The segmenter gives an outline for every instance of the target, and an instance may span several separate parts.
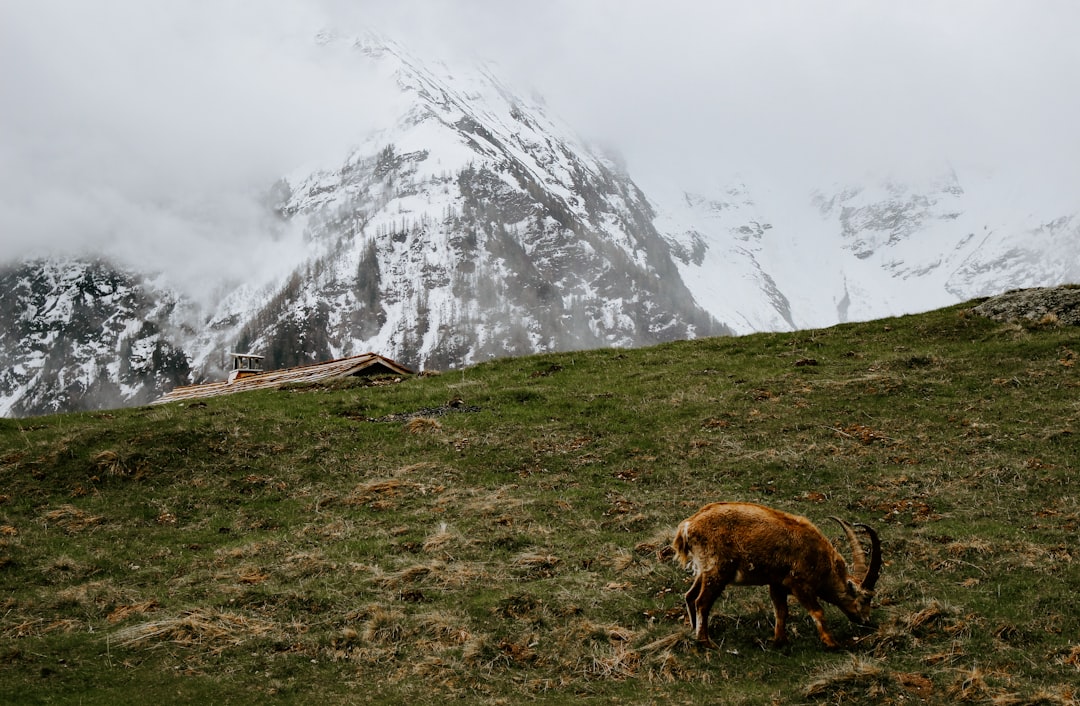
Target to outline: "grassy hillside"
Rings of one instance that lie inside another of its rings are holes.
[[[411,703],[453,699],[478,703],[558,703],[589,698],[596,703],[1076,703],[1080,678],[1080,503],[1076,436],[1080,402],[1076,327],[1003,324],[973,315],[963,306],[927,314],[806,332],[681,342],[642,350],[608,350],[501,360],[460,371],[375,385],[352,381],[222,397],[199,403],[0,422],[0,703]],[[856,627],[829,605],[828,622],[845,649],[825,651],[804,611],[793,603],[789,648],[769,649],[773,611],[764,587],[730,587],[713,611],[712,633],[720,649],[699,652],[690,641],[681,602],[690,580],[666,549],[677,523],[707,501],[753,500],[808,516],[835,538],[828,514],[873,524],[883,538],[885,559],[873,629]]]

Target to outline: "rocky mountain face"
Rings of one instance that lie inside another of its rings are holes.
[[[395,126],[356,147],[339,166],[283,180],[275,186],[276,208],[283,218],[303,223],[312,255],[236,333],[235,347],[263,352],[274,365],[289,365],[374,350],[417,368],[448,368],[500,356],[611,345],[630,346],[725,332],[685,289],[663,238],[653,226],[650,204],[630,179],[607,160],[592,153],[567,130],[546,116],[542,106],[518,96],[487,71],[456,78],[444,67],[425,67],[392,43],[370,40],[357,44],[357,51],[389,72],[411,102]],[[226,309],[215,320],[235,320],[237,312]]]
[[[121,271],[101,261],[53,261],[41,260],[0,267],[0,357],[5,362],[0,371],[0,416],[17,416],[112,407],[149,402],[177,384],[184,384],[191,376],[188,357],[182,347],[186,332],[176,329],[172,321],[180,304],[174,294],[159,289],[134,273]]]
[[[283,367],[372,351],[419,369],[448,369],[499,356],[611,346],[629,347],[702,336],[817,327],[927,309],[1016,287],[1080,281],[1080,218],[1075,211],[1031,210],[1001,198],[993,180],[954,172],[917,184],[883,180],[829,187],[805,195],[776,194],[768,184],[735,183],[666,197],[645,194],[615,161],[586,146],[537,101],[519,96],[485,67],[463,72],[417,60],[391,41],[369,37],[352,44],[354,60],[373,63],[406,98],[402,112],[381,132],[365,136],[340,162],[287,175],[271,187],[266,201],[281,223],[303,231],[305,253],[283,280],[241,282],[211,305],[200,305],[167,284],[168,272],[154,278],[98,260],[37,260],[6,265],[0,273],[0,415],[15,416],[146,403],[174,385],[223,378],[226,353],[243,350],[265,355],[267,368]]]

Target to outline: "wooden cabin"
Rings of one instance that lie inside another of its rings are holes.
[[[305,383],[352,376],[392,375],[403,376],[416,374],[412,370],[388,358],[372,353],[367,353],[309,365],[268,371],[262,369],[264,357],[247,353],[241,354],[233,353],[232,364],[227,380],[223,381],[177,387],[150,404],[158,404],[195,399],[259,389],[273,388],[292,383]]]

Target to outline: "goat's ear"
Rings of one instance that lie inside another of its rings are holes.
[[[852,579],[848,578],[846,583],[848,592],[853,595],[857,595],[859,588],[858,584]]]

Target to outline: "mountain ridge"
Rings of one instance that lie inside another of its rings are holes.
[[[348,44],[350,60],[372,67],[402,92],[398,115],[383,129],[366,135],[339,160],[284,176],[268,188],[264,205],[282,224],[303,234],[304,251],[283,277],[239,282],[210,304],[199,304],[160,277],[100,261],[32,260],[8,267],[0,308],[8,327],[0,348],[8,364],[0,385],[0,414],[19,415],[145,402],[171,385],[221,378],[228,351],[261,352],[272,368],[374,351],[417,369],[460,367],[491,358],[544,351],[640,346],[681,338],[807,328],[925,310],[1009,289],[1080,281],[1080,264],[1066,256],[1080,241],[1080,216],[1029,211],[1001,200],[993,179],[949,169],[920,183],[884,179],[822,188],[796,199],[746,179],[661,195],[645,193],[618,161],[586,144],[537,100],[522,98],[487,65],[467,70],[422,61],[392,41],[371,33],[353,41],[327,34],[317,40],[326,47]],[[81,266],[92,282],[112,281],[112,288],[64,286],[56,268],[69,268],[76,281]],[[83,302],[80,316],[48,317],[44,312],[77,300]],[[44,352],[63,333],[80,343]],[[264,246],[288,258],[287,249],[271,238]],[[39,319],[53,339],[28,326]]]

